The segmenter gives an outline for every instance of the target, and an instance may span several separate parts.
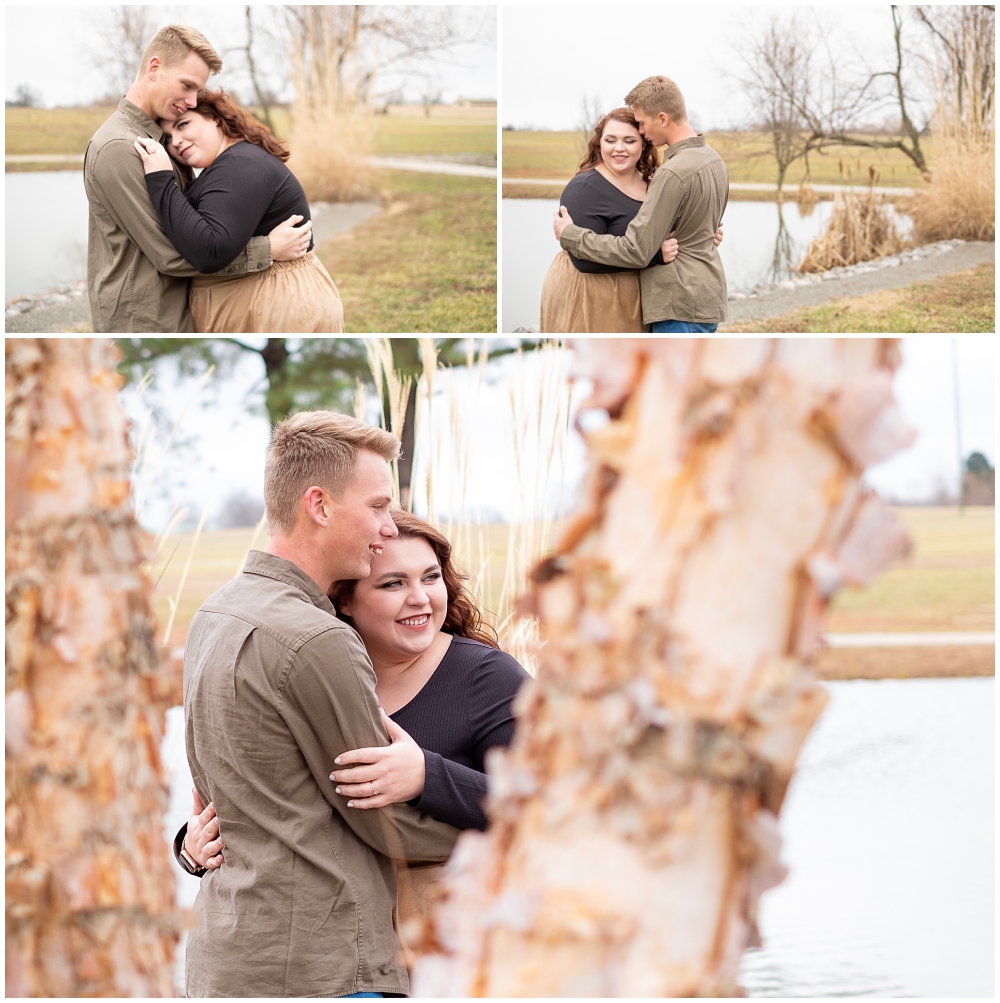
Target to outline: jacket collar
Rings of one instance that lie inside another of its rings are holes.
[[[698,135],[681,140],[667,148],[667,159],[671,158],[678,152],[686,148],[697,147],[706,145],[706,139],[704,134],[698,134]]]
[[[157,123],[153,120],[142,110],[126,98],[122,97],[118,106],[118,111],[126,117],[144,133],[162,144],[166,136]]]
[[[293,562],[259,550],[250,550],[243,570],[243,574],[255,574],[282,582],[304,593],[312,604],[335,616],[333,605],[314,580]]]

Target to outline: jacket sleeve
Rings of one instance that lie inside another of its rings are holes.
[[[671,171],[661,168],[654,177],[648,194],[639,212],[631,222],[624,236],[618,237],[607,234],[597,234],[574,223],[564,229],[559,243],[564,249],[583,259],[624,268],[641,269],[650,264],[670,230],[686,195],[683,182]]]
[[[425,785],[420,796],[410,804],[440,820],[445,821],[464,829],[486,829],[487,820],[483,806],[488,790],[485,762],[487,752],[494,747],[508,747],[513,739],[515,722],[512,705],[517,692],[531,678],[513,657],[501,651],[486,649],[478,663],[472,677],[468,703],[468,729],[474,769],[448,760],[436,753],[425,750]]]
[[[442,862],[448,858],[458,835],[458,829],[422,814],[405,804],[391,805],[381,809],[347,809],[347,799],[335,794],[335,783],[328,778],[337,756],[348,750],[391,744],[383,723],[375,693],[375,677],[365,647],[352,629],[332,626],[305,643],[296,654],[279,693],[278,708],[296,740],[321,791],[333,809],[362,841],[378,852],[395,859],[411,862]]]
[[[96,152],[92,177],[101,192],[103,206],[160,273],[180,277],[189,277],[202,274],[181,255],[168,238],[153,206],[144,178],[141,159],[127,140],[111,140]],[[234,275],[260,271],[270,266],[271,260],[269,237],[253,237],[231,263],[223,270],[222,274]]]

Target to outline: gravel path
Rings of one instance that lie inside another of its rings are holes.
[[[925,281],[978,265],[995,259],[995,242],[966,242],[948,252],[916,260],[904,261],[895,267],[888,267],[792,289],[780,289],[752,298],[729,301],[727,323],[737,323],[779,316],[795,310],[826,304],[832,300],[903,287],[918,282]]]
[[[90,330],[92,320],[84,283],[76,283],[50,292],[25,299],[35,304],[31,309],[5,317],[5,333],[56,333],[70,331]],[[378,202],[354,202],[350,203],[315,203],[311,206],[313,223],[314,240],[317,245],[366,222],[382,210]]]

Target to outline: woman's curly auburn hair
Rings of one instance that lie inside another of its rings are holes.
[[[447,594],[447,610],[442,630],[447,633],[477,641],[499,650],[497,634],[489,624],[484,622],[481,612],[465,586],[468,576],[452,561],[452,546],[446,538],[429,524],[405,510],[395,509],[391,513],[400,538],[420,538],[425,540],[434,552],[440,566]],[[351,618],[341,612],[341,606],[352,598],[358,580],[335,581],[327,593],[339,618],[350,624]]]
[[[600,146],[604,130],[608,122],[612,120],[627,124],[638,131],[638,123],[629,108],[623,107],[612,110],[599,119],[589,140],[587,151],[578,169],[578,173],[595,168],[603,162]],[[659,165],[659,154],[655,145],[640,134],[643,146],[636,168],[640,173],[644,181],[648,184]]]
[[[289,159],[290,153],[280,141],[276,139],[271,130],[237,105],[222,89],[199,91],[196,106],[191,110],[204,117],[215,119],[224,135],[231,139],[241,139],[261,147],[284,162]]]

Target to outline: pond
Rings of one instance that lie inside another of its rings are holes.
[[[833,202],[818,202],[805,214],[796,203],[786,202],[782,207],[780,228],[778,203],[730,201],[725,214],[725,238],[720,249],[730,291],[750,289],[759,284],[788,277],[790,268],[801,260],[811,240],[821,233],[833,210]],[[552,230],[552,218],[558,207],[558,201],[545,199],[504,199],[502,203],[502,332],[511,333],[520,328],[538,328],[540,296],[545,273],[559,249]]]
[[[785,883],[764,896],[759,920],[765,947],[746,954],[740,978],[750,996],[898,996],[993,997],[994,976],[994,679],[854,681],[827,684],[832,700],[806,744],[782,814],[783,858],[792,871]],[[163,755],[171,777],[171,804],[164,829],[171,840],[189,811],[191,782],[185,759],[182,710],[169,710]],[[199,883],[176,868],[180,903],[191,906]]]
[[[58,285],[87,278],[88,205],[81,170],[69,171],[9,172],[5,174],[6,239],[5,278],[5,301],[34,293],[44,292]]]

